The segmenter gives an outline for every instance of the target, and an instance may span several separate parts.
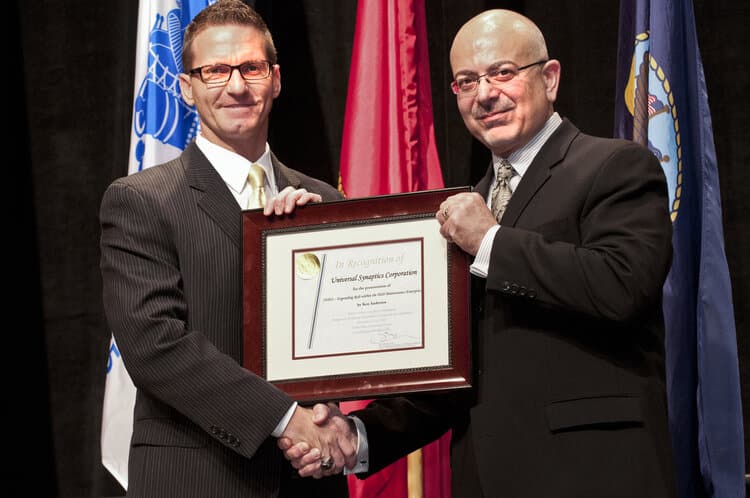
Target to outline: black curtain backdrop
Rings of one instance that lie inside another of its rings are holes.
[[[6,212],[16,220],[5,240],[12,250],[6,293],[11,293],[11,327],[5,365],[12,366],[5,414],[14,448],[5,454],[12,459],[11,488],[33,496],[90,497],[123,495],[121,488],[100,464],[99,436],[109,333],[102,311],[98,243],[98,210],[102,192],[113,179],[126,174],[132,102],[137,10],[136,1],[104,2],[93,0],[39,0],[13,2],[10,40],[20,40],[6,65],[6,82],[14,91],[7,96],[17,122],[5,124],[11,129],[6,170],[11,170],[13,206]],[[448,49],[458,26],[483,9],[499,7],[519,10],[535,20],[546,34],[550,53],[562,62],[562,81],[557,109],[588,133],[611,136],[613,127],[618,6],[614,0],[507,1],[455,0],[426,0],[436,138],[446,186],[472,185],[483,172],[490,155],[465,131],[449,89]],[[283,86],[272,115],[270,140],[273,150],[288,164],[337,185],[339,155],[356,8],[355,0],[256,0],[255,5],[268,22],[277,43]],[[750,327],[748,323],[750,268],[744,255],[750,254],[750,204],[749,141],[747,49],[748,2],[695,1],[694,7],[711,108],[721,187],[726,250],[732,281],[745,417],[750,416]],[[746,449],[750,426],[746,421]]]

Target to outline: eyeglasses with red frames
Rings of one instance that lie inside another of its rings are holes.
[[[264,60],[246,61],[237,65],[221,64],[223,63],[200,66],[189,70],[187,74],[194,75],[198,75],[203,83],[210,85],[219,85],[227,83],[231,78],[232,73],[236,68],[245,81],[249,81],[265,79],[270,75],[271,69],[271,62]]]
[[[463,74],[456,78],[451,84],[451,88],[454,94],[458,95],[463,94],[470,94],[476,92],[478,88],[479,82],[482,78],[486,78],[489,84],[496,86],[511,81],[522,71],[541,64],[545,64],[549,59],[542,60],[520,67],[515,64],[508,62],[500,63],[490,68],[486,73],[479,75]]]

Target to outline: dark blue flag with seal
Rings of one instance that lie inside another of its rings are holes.
[[[615,136],[630,139],[647,146],[661,162],[668,182],[671,218],[673,223],[673,264],[664,287],[666,370],[669,416],[679,497],[745,497],[743,432],[736,333],[730,279],[724,248],[718,173],[706,84],[697,39],[692,2],[687,0],[620,0],[617,88],[615,114]]]

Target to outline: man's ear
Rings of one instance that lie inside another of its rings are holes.
[[[559,61],[555,59],[550,59],[543,67],[542,72],[545,83],[545,90],[548,101],[552,103],[556,101],[560,78],[561,66]]]
[[[278,64],[274,64],[272,69],[273,75],[272,74],[273,80],[273,95],[274,99],[279,96],[281,89],[281,84],[280,67]]]
[[[184,73],[180,73],[179,78],[179,83],[182,97],[186,104],[193,106],[195,101],[192,94],[192,85],[191,76]]]

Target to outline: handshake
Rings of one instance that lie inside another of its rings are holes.
[[[357,465],[358,434],[354,421],[342,413],[335,403],[327,404],[317,404],[311,409],[297,406],[287,426],[278,440],[278,447],[283,451],[285,456],[298,471],[300,476],[319,478],[340,473],[346,468],[350,470]]]

